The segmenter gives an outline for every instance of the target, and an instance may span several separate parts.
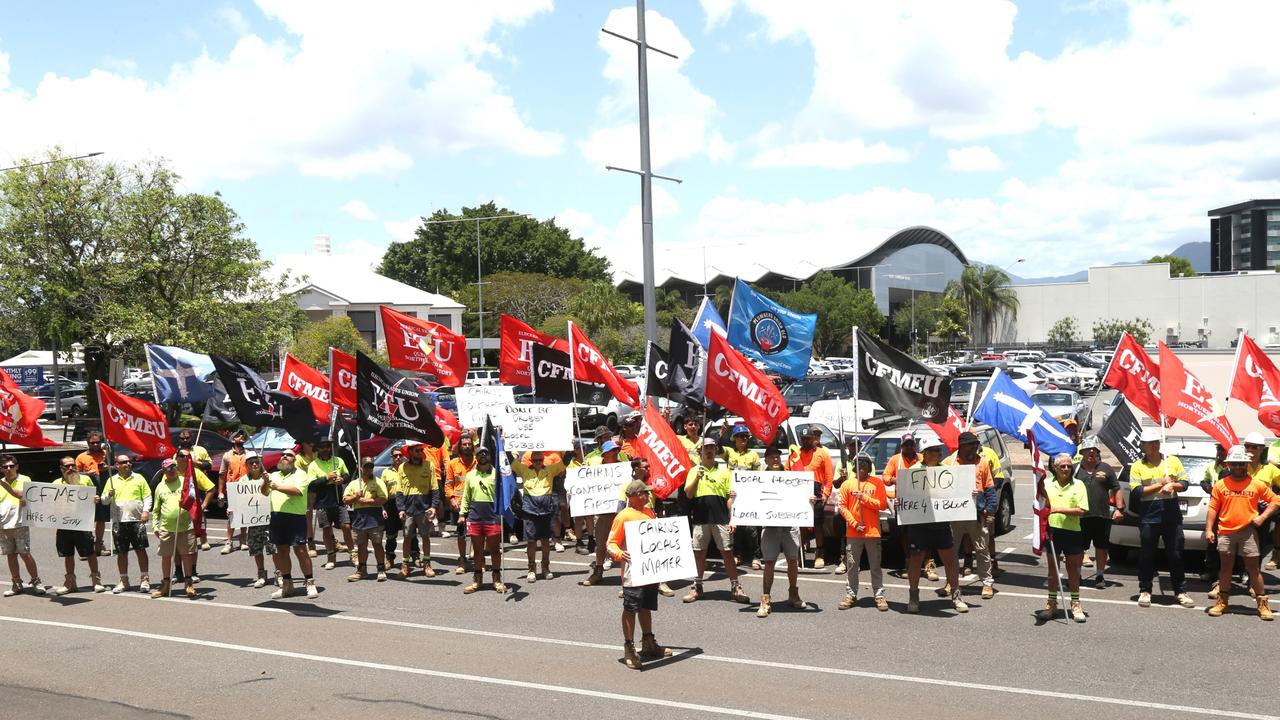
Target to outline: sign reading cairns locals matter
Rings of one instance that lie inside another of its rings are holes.
[[[568,469],[565,481],[565,486],[569,502],[571,516],[576,517],[604,514],[611,514],[617,512],[622,486],[631,480],[631,463],[613,463],[609,464],[582,466]]]
[[[973,495],[975,487],[975,465],[948,465],[929,467],[917,466],[898,472],[896,510],[899,525],[973,520],[977,517]]]
[[[630,586],[634,587],[697,577],[697,572],[693,554],[688,516],[674,517],[625,522],[626,547],[631,559],[629,570]]]
[[[95,487],[89,486],[32,482],[23,486],[23,521],[27,526],[86,531],[93,529]]]
[[[455,393],[458,420],[464,428],[484,428],[486,415],[491,416],[495,426],[505,427],[506,421],[505,410],[506,406],[515,404],[512,386],[496,385],[498,386],[464,386],[456,388]]]
[[[271,506],[268,496],[261,494],[261,484],[246,477],[238,481],[226,483],[229,520],[233,529],[265,526],[270,524]]]
[[[505,405],[506,422],[503,426],[503,435],[506,451],[562,451],[573,447],[573,406],[550,404]]]
[[[810,471],[795,472],[785,471],[734,471],[733,476],[733,489],[736,494],[732,506],[731,524],[758,527],[811,527],[813,523],[813,506],[809,503],[813,493],[814,474]]]

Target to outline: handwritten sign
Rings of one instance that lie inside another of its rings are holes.
[[[530,404],[526,405],[507,405],[504,409],[506,420],[503,426],[503,436],[506,449],[513,452],[522,451],[562,451],[573,447],[573,406],[568,404]]]
[[[71,485],[34,482],[25,485],[23,489],[24,504],[22,508],[24,516],[23,522],[29,526],[73,530],[92,530],[94,523],[94,498],[97,491],[93,486]]]
[[[695,578],[697,573],[693,552],[688,516],[671,517],[627,522],[624,526],[627,550],[631,558],[628,575],[629,581],[628,586],[635,587],[668,581]]]
[[[779,471],[734,471],[733,476],[733,489],[736,495],[733,501],[731,524],[760,527],[811,527],[813,523],[813,507],[809,501],[813,494],[814,474],[810,471],[797,472]]]
[[[227,482],[228,517],[232,529],[267,526],[270,522],[271,506],[269,498],[260,492],[260,483],[246,477],[236,482]]]
[[[898,473],[897,486],[896,511],[899,525],[960,521],[977,519],[973,495],[975,487],[975,465],[949,465],[930,467],[918,465]]]
[[[495,426],[502,426],[506,425],[505,408],[509,405],[514,405],[514,395],[512,386],[495,385],[497,386],[462,386],[455,389],[458,420],[464,428],[481,428],[485,426],[486,415],[491,416]]]
[[[569,502],[571,516],[576,517],[616,513],[622,487],[631,480],[631,467],[629,463],[614,463],[609,464],[569,468],[566,473],[565,486]]]

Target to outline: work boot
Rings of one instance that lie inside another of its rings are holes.
[[[189,578],[185,585],[185,594],[187,598],[193,600],[197,598],[197,592],[193,582]]]
[[[1214,603],[1206,613],[1211,617],[1220,617],[1228,610],[1228,594],[1219,592],[1214,595]]]
[[[493,586],[494,591],[500,594],[504,594],[508,589],[501,579],[501,572],[497,570],[492,572]]]
[[[19,580],[14,580],[11,584],[10,589],[4,591],[3,596],[6,597],[10,597],[22,594],[24,591],[23,583]]]
[[[760,600],[759,607],[756,614],[758,618],[765,618],[769,616],[771,609],[771,599],[769,594],[762,594]]]
[[[128,576],[122,575],[112,590],[112,594],[119,594],[128,590],[130,584]]]
[[[838,575],[842,575],[847,573],[847,566],[844,560],[842,560],[835,569],[834,574]]]
[[[323,566],[323,569],[330,570],[336,568],[336,563],[337,557],[336,553],[329,553],[327,556],[326,562]]]
[[[944,598],[950,596],[952,593],[952,588],[949,582],[944,584],[941,588],[936,589],[935,592],[938,597]]]
[[[527,582],[532,583],[536,582],[537,577],[536,568],[535,564],[530,563],[527,570],[526,579]]]
[[[743,590],[741,585],[739,582],[735,582],[731,587],[731,600],[740,603],[749,603],[749,598]]]
[[[789,588],[787,601],[787,605],[795,609],[804,609],[806,606],[803,600],[800,598],[797,587],[793,586]]]
[[[548,580],[553,579],[554,575],[550,568],[549,562],[544,562],[541,567],[542,569],[542,575],[544,580]]]
[[[1057,600],[1047,600],[1044,609],[1036,613],[1037,619],[1043,621],[1048,621],[1054,619],[1058,610],[1058,604]]]
[[[465,574],[466,570],[466,563],[465,558],[459,556],[458,560],[457,565],[454,571],[454,575],[460,575]]]
[[[936,566],[933,559],[928,559],[924,568],[924,573],[927,579],[932,582],[938,581],[939,577],[936,571]]]
[[[984,585],[982,589],[981,596],[982,599],[992,599],[994,596],[994,587],[991,585]]]
[[[90,575],[94,593],[103,593],[107,590],[106,586],[101,583],[101,573],[94,573]]]
[[[65,576],[63,585],[55,588],[51,591],[54,596],[62,596],[70,593],[76,591],[76,580],[74,574],[69,574]]]
[[[907,612],[914,614],[919,612],[919,605],[920,597],[919,588],[909,589],[909,600],[907,606]]]
[[[33,589],[37,595],[45,595],[47,591],[47,588],[38,577],[33,577],[29,583],[29,587]]]
[[[154,599],[165,598],[170,597],[171,587],[171,579],[167,577],[162,580],[159,588],[151,592],[150,597]]]
[[[1070,606],[1070,612],[1073,620],[1078,623],[1082,623],[1086,622],[1086,615],[1079,600],[1072,600]]]
[[[1219,596],[1219,582],[1215,581],[1207,594],[1207,597],[1212,600],[1216,600]]]
[[[294,585],[291,578],[283,578],[278,589],[273,592],[270,599],[282,599],[291,596],[294,591]]]
[[[313,558],[317,557],[317,551],[315,543],[313,540],[307,542],[307,553],[309,557]]]
[[[314,579],[309,579],[305,581],[306,597],[309,599],[314,599],[318,598],[319,593],[316,585]]]
[[[638,656],[644,660],[654,660],[672,656],[673,652],[669,649],[657,644],[655,636],[651,633],[646,633],[642,635],[642,646]]]
[[[857,600],[856,596],[846,593],[846,594],[839,603],[838,608],[842,610],[852,609],[856,604]]]
[[[963,601],[960,591],[956,589],[951,596],[951,600],[954,608],[957,613],[967,613],[969,610],[968,604]]]
[[[875,599],[875,606],[878,611],[885,612],[889,609],[888,603],[886,598],[882,596],[876,596]]]
[[[667,583],[663,582],[664,583],[659,583],[658,589],[660,594],[666,597],[674,597],[674,592]]]
[[[1280,548],[1274,549],[1273,550],[1271,557],[1265,564],[1264,569],[1269,570],[1276,570],[1280,565]]]
[[[365,574],[363,568],[358,568],[346,579],[350,582],[356,582],[364,579]]]
[[[685,603],[692,603],[701,599],[703,592],[701,583],[696,583],[690,588],[689,592],[681,599]]]
[[[826,564],[825,560],[820,556],[816,556],[813,565],[814,569],[824,569]]]
[[[145,574],[141,576],[139,591],[143,593],[147,593],[150,591],[151,587],[149,575]],[[127,578],[124,578],[127,587]]]
[[[600,582],[603,578],[603,570],[598,565],[593,565],[591,573],[588,578],[579,583],[583,586],[592,586]]]
[[[482,573],[478,572],[473,574],[473,581],[463,589],[464,594],[471,594],[479,590],[482,584]]]
[[[1259,618],[1265,621],[1271,621],[1275,618],[1269,606],[1269,598],[1264,595],[1257,597],[1257,610]]]
[[[399,572],[402,579],[409,577],[411,572],[411,568],[410,564],[406,561],[401,564]]]
[[[428,557],[423,560],[422,568],[425,577],[430,578],[436,577],[437,573],[432,566],[431,559],[432,558]]]
[[[628,668],[635,669],[641,669],[641,661],[636,652],[632,642],[624,642],[624,662]]]

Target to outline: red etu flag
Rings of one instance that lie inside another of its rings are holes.
[[[331,401],[334,405],[351,412],[357,412],[356,357],[334,348],[330,348],[330,357],[329,384]]]
[[[1168,427],[1173,424],[1173,418],[1165,416],[1161,408],[1161,377],[1160,368],[1130,334],[1124,333],[1119,341],[1107,374],[1103,381],[1105,385],[1116,389],[1138,408],[1156,422]]]
[[[7,373],[0,369],[0,441],[28,447],[47,447],[59,445],[57,441],[45,437],[38,424],[38,420],[46,407],[46,403],[23,393]]]
[[[570,337],[569,344],[575,378],[581,381],[601,384],[608,388],[614,397],[624,404],[636,409],[640,409],[639,389],[636,383],[621,376],[613,366],[576,325],[569,322]]]
[[[532,386],[532,379],[530,371],[531,347],[535,344],[540,344],[568,353],[568,343],[565,339],[556,338],[538,331],[516,318],[503,314],[500,318],[499,378],[501,383],[516,386]]]
[[[469,359],[466,348],[466,338],[439,324],[404,314],[386,306],[380,307],[390,367],[431,373],[436,376],[442,385],[456,387],[464,385],[469,367]]]
[[[729,345],[728,341],[712,332],[708,349],[706,377],[706,398],[741,416],[753,435],[768,445],[773,442],[778,428],[789,416],[786,403],[775,385],[744,356]]]
[[[639,456],[649,461],[651,484],[654,492],[659,498],[666,499],[681,486],[692,465],[690,457],[672,428],[654,404],[650,402],[646,406],[635,446]]]
[[[164,458],[172,456],[175,451],[171,441],[166,417],[161,409],[153,403],[121,394],[98,380],[97,387],[103,433],[108,441],[122,445],[144,458]]]
[[[964,431],[965,422],[963,417],[952,407],[948,405],[948,417],[944,423],[934,423],[926,420],[928,426],[934,431],[951,452],[955,452],[958,448],[959,434]]]
[[[1280,387],[1280,371],[1254,340],[1246,334],[1242,334],[1238,344],[1236,361],[1233,371],[1229,397],[1240,400],[1250,407],[1256,409],[1259,421],[1275,434],[1280,435],[1280,399],[1276,394]]]
[[[280,379],[280,390],[293,397],[306,397],[310,402],[314,416],[320,422],[328,422],[330,413],[330,383],[325,374],[309,366],[287,352]]]
[[[1165,344],[1159,342],[1161,386],[1161,408],[1166,416],[1187,422],[1203,431],[1223,446],[1229,448],[1237,443],[1236,434],[1212,396],[1195,375],[1186,370],[1182,362]]]
[[[197,538],[204,538],[206,534],[202,506],[198,499],[196,484],[194,476],[194,461],[188,459],[179,502],[180,507],[187,511],[191,519],[193,532]]]

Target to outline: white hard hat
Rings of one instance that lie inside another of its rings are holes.
[[[945,449],[945,444],[937,436],[924,436],[918,440],[918,449],[920,453],[930,449],[939,448]]]
[[[1147,428],[1142,431],[1139,441],[1142,443],[1151,442],[1161,442],[1162,439],[1160,430],[1155,428]]]
[[[1251,462],[1251,457],[1245,449],[1243,445],[1236,445],[1231,447],[1224,461],[1228,463],[1238,462],[1247,463]]]
[[[1268,443],[1260,432],[1254,431],[1246,435],[1243,441],[1243,445],[1253,445],[1266,446]]]

